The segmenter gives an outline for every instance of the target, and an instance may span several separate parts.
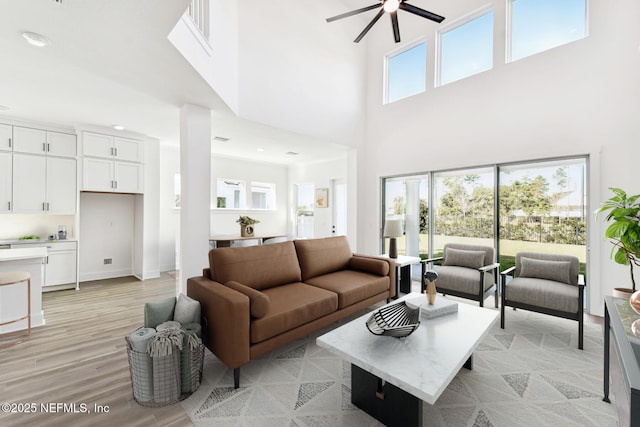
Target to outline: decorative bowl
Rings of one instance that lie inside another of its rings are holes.
[[[379,309],[372,313],[372,314],[366,322],[366,326],[371,333],[375,335],[390,336],[399,338],[408,336],[420,326],[420,307],[412,308],[408,307],[404,301],[398,303],[386,306]]]
[[[629,299],[629,301],[630,305],[634,311],[638,314],[640,314],[640,291],[637,291],[633,293]]]

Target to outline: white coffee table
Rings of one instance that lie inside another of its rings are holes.
[[[427,320],[422,317],[420,326],[408,337],[400,338],[373,335],[367,328],[365,323],[372,313],[366,314],[317,338],[317,344],[339,355],[352,364],[352,403],[387,425],[422,425],[422,401],[433,405],[462,367],[472,369],[472,352],[497,320],[499,311],[479,307],[460,302],[458,306],[458,312]],[[411,293],[392,303],[396,304],[408,298],[426,298],[425,294]]]

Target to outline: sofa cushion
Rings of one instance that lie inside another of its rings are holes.
[[[479,294],[480,276],[480,272],[466,267],[454,266],[437,266],[434,270],[438,273],[438,277],[435,282],[436,287],[439,292],[443,292],[444,288],[472,294]],[[486,272],[484,276],[484,291],[487,291],[495,282],[494,275],[490,272]]]
[[[543,307],[569,313],[577,313],[579,304],[579,287],[554,281],[543,279],[518,277],[510,280],[505,288],[505,298],[510,302],[518,302],[539,307]]]
[[[385,260],[381,260],[367,257],[359,256],[354,256],[350,259],[349,266],[350,269],[364,272],[374,274],[380,276],[387,276],[389,273],[389,263]]]
[[[304,240],[298,240],[294,241],[295,247],[297,253],[302,276],[302,281],[306,281],[310,278],[348,268],[352,253],[346,236],[328,237],[327,238]]]
[[[569,284],[571,283],[570,274],[570,261],[561,261],[541,260],[532,258],[522,257],[520,259],[520,277],[536,278],[549,280]]]
[[[336,311],[338,307],[338,297],[335,293],[319,288],[298,282],[263,290],[270,300],[270,304],[265,317],[251,320],[250,333],[251,343],[255,344],[327,315]]]
[[[448,247],[445,250],[444,254],[443,265],[448,266],[456,266],[477,269],[484,266],[485,251],[468,250],[456,249]]]
[[[214,249],[209,252],[209,258],[212,280],[222,283],[226,283],[233,280],[255,289],[262,290],[281,285],[301,281],[301,274],[295,249],[293,242],[289,241],[270,245]]]
[[[380,276],[358,271],[350,270],[343,270],[308,279],[305,283],[336,293],[338,296],[338,310],[384,292],[389,291],[390,285],[388,276]]]
[[[255,289],[244,285],[236,281],[230,281],[225,283],[225,285],[249,297],[250,301],[250,312],[253,317],[258,318],[264,317],[268,310],[270,303],[270,299],[266,294]]]

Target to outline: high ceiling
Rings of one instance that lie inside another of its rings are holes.
[[[109,127],[117,123],[130,131],[160,139],[162,144],[175,145],[179,140],[179,108],[187,102],[212,108],[214,123],[211,135],[231,138],[227,143],[214,142],[212,147],[215,153],[278,163],[318,160],[335,156],[336,152],[345,151],[344,147],[241,119],[232,114],[215,92],[198,74],[166,38],[186,8],[189,0],[3,0],[0,6],[0,51],[4,56],[0,70],[0,107],[0,117],[33,121],[68,127],[81,124]],[[31,46],[20,35],[25,31],[37,32],[51,40],[51,45],[41,49]],[[285,155],[287,151],[299,152],[298,156]]]

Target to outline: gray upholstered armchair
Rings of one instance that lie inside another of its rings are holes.
[[[501,329],[505,324],[505,307],[509,306],[574,320],[578,321],[579,326],[578,345],[579,349],[583,349],[583,323],[584,283],[579,283],[579,259],[573,256],[548,254],[529,252],[521,252],[516,254],[516,262],[514,266],[502,272]],[[509,275],[513,276],[508,284],[506,280]]]
[[[426,287],[425,274],[428,268],[434,268],[438,275],[438,279],[435,283],[437,291],[441,293],[474,300],[482,307],[485,299],[493,293],[495,297],[495,307],[498,308],[498,299],[497,284],[499,264],[495,262],[495,252],[493,247],[475,245],[450,243],[444,245],[442,257],[422,260],[422,291],[424,292]],[[442,261],[441,266],[433,267],[433,262]]]

